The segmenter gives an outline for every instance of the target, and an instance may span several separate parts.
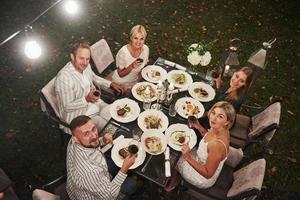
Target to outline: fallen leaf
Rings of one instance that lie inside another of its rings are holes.
[[[273,155],[274,153],[272,149],[267,149],[267,153],[270,155]]]
[[[295,114],[291,111],[289,110],[287,111],[290,115],[295,116]]]
[[[290,162],[297,163],[298,162],[296,158],[294,158],[288,157],[288,159]]]

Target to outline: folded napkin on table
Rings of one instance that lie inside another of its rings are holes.
[[[177,94],[175,93],[183,92],[188,90],[188,88],[182,88],[180,89],[176,89],[172,91],[172,94]]]
[[[123,134],[122,136],[121,134],[120,136],[113,140],[113,142],[106,145],[102,148],[101,147],[101,152],[104,153],[109,150],[112,146],[113,145],[114,145],[120,140],[124,138]]]
[[[170,151],[169,147],[167,147],[165,153],[165,175],[166,177],[170,177],[171,175],[170,160]]]
[[[167,65],[172,66],[170,67],[174,67],[180,70],[186,71],[186,68],[180,65],[170,61],[166,60],[164,60],[164,64]]]

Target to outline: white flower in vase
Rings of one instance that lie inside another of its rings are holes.
[[[197,43],[193,43],[195,44],[190,45],[187,50],[189,54],[188,54],[187,58],[188,62],[189,62],[194,66],[198,65],[199,64],[202,66],[206,66],[210,63],[211,59],[212,58],[210,52],[207,50],[211,49],[212,42],[206,45],[201,45]]]

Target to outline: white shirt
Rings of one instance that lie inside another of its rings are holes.
[[[148,63],[149,55],[149,50],[148,46],[144,44],[142,48],[142,51],[140,55],[136,58],[131,55],[128,49],[127,45],[124,45],[118,52],[116,56],[116,64],[119,69],[123,69],[126,68],[138,58],[142,58],[143,60],[142,64],[137,68],[133,69],[130,73],[123,77],[120,77],[116,69],[112,77],[112,81],[117,83],[121,85],[126,88],[132,87],[137,81],[138,75],[144,66]]]

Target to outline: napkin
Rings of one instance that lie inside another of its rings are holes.
[[[175,93],[183,92],[188,90],[188,88],[182,88],[180,89],[176,89],[172,91],[172,94],[177,94]]]
[[[170,67],[174,67],[176,64],[173,62],[166,60],[164,60],[164,64],[167,65],[172,66]]]
[[[167,147],[165,153],[165,175],[166,177],[170,177],[171,175],[170,160],[169,161],[170,157],[170,151],[169,147]]]
[[[180,70],[185,71],[186,71],[186,68],[180,65],[170,61],[166,60],[164,60],[164,64],[169,66],[174,67]]]
[[[186,67],[184,67],[178,64],[175,64],[175,67],[180,70],[185,71],[186,71]]]
[[[123,134],[122,136],[121,134],[120,136],[113,140],[113,142],[106,145],[102,148],[101,147],[101,152],[104,153],[109,150],[112,146],[113,145],[114,145],[120,140],[124,138]]]

